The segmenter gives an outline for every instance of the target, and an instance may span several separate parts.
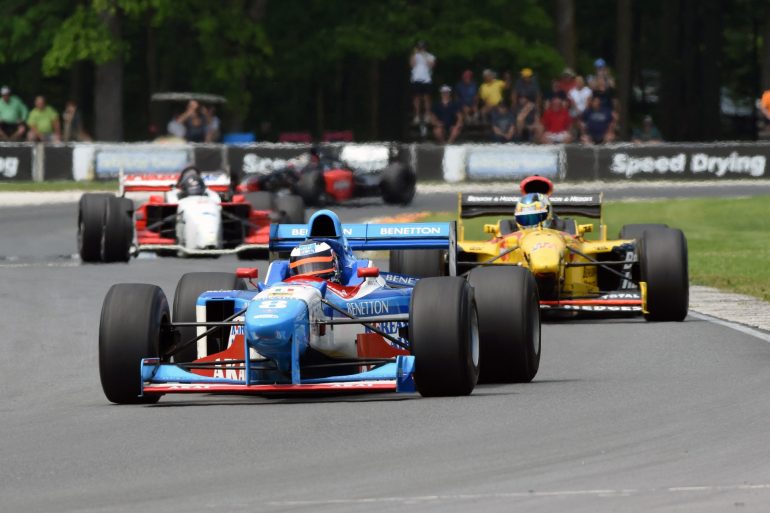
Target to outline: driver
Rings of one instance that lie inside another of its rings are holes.
[[[204,182],[197,169],[189,168],[184,171],[180,177],[177,187],[180,190],[179,195],[179,199],[190,196],[198,196],[205,195],[206,189]]]
[[[549,228],[553,221],[552,208],[547,196],[541,193],[529,193],[522,197],[517,203],[515,210],[515,216],[516,222],[520,229],[531,228],[541,225],[545,228]]]
[[[310,276],[322,278],[331,281],[339,283],[341,274],[337,255],[333,249],[325,242],[308,240],[300,244],[291,251],[290,258],[289,269],[291,276]]]

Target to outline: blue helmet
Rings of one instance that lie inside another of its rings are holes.
[[[516,206],[515,213],[515,218],[517,223],[520,228],[531,228],[540,225],[547,228],[551,225],[552,217],[552,208],[547,196],[541,193],[529,193],[519,199]]]

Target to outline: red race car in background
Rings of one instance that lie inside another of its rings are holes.
[[[231,193],[230,177],[224,172],[202,173],[192,166],[177,174],[121,174],[119,178],[120,190],[118,195],[89,193],[81,196],[78,215],[78,247],[81,260],[85,262],[126,262],[144,250],[164,255],[191,256],[217,256],[225,254],[237,254],[239,258],[257,258],[267,254],[270,224],[274,222],[303,223],[305,219],[304,202],[296,195],[275,195],[269,205],[252,205],[244,195]],[[126,197],[126,193],[151,193],[137,208],[132,200]]]
[[[321,205],[342,203],[354,198],[369,197],[382,197],[385,203],[407,205],[412,201],[416,188],[416,175],[412,168],[399,161],[396,145],[348,144],[340,148],[323,149],[316,147],[291,159],[286,160],[261,159],[252,154],[244,167],[245,173],[236,189],[240,192],[257,192],[274,193],[280,191],[288,191],[301,197],[307,205]]]

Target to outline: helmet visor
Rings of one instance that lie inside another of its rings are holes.
[[[517,224],[527,227],[536,226],[547,219],[548,213],[546,210],[541,212],[537,212],[517,213],[515,216]]]
[[[316,276],[321,277],[330,277],[334,275],[336,271],[334,257],[332,254],[320,256],[309,256],[304,258],[300,258],[290,263],[289,267],[292,275]]]

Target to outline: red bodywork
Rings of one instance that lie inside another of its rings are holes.
[[[354,185],[353,172],[347,169],[332,169],[324,172],[325,192],[337,202],[341,202],[349,199],[353,196],[354,190]]]

